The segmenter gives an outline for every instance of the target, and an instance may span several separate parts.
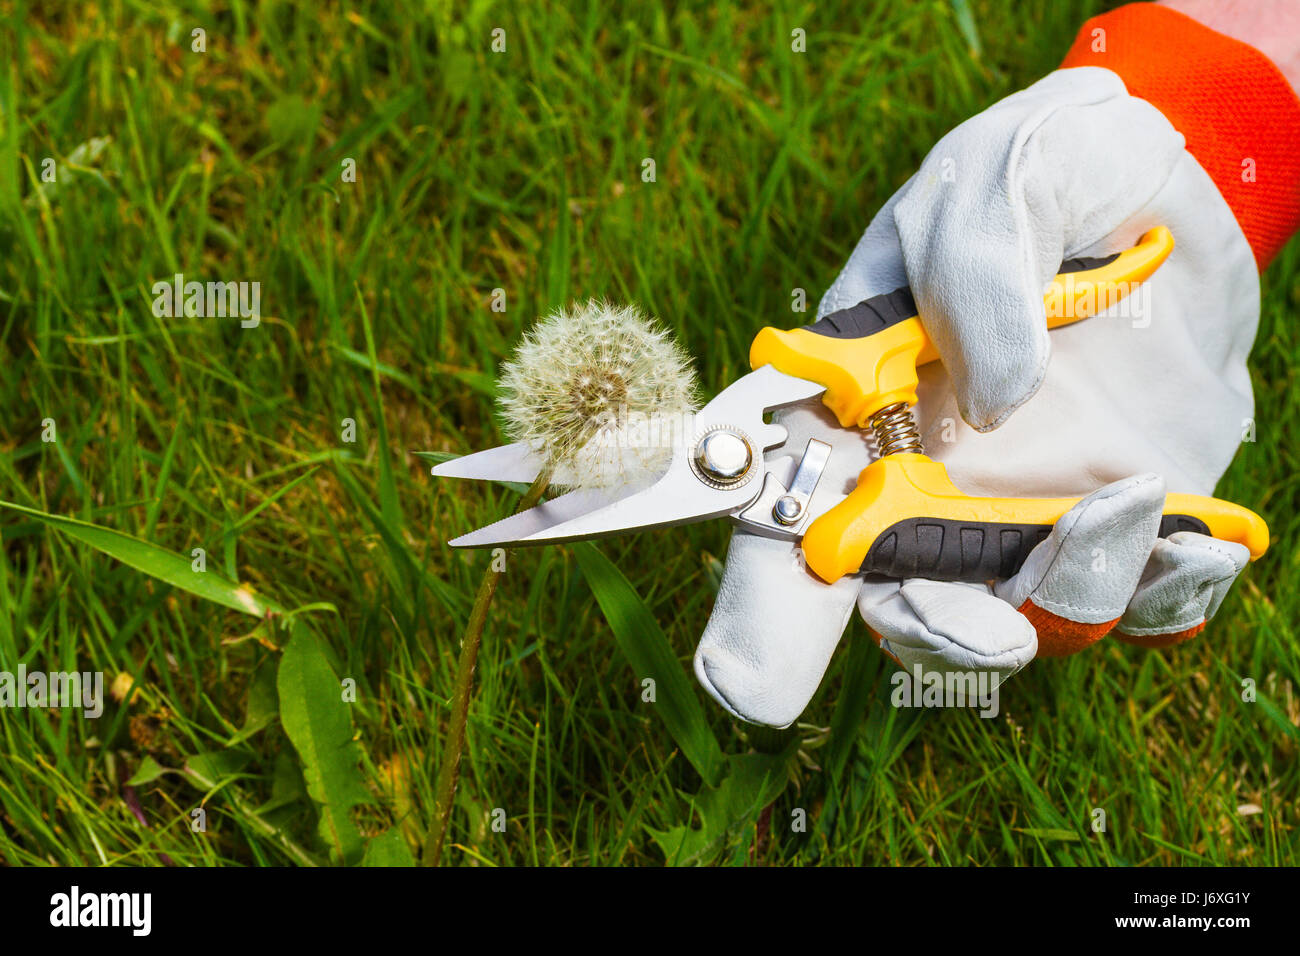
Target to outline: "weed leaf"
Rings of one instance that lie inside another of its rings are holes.
[[[343,700],[340,681],[327,659],[319,637],[301,624],[296,624],[284,650],[277,677],[281,724],[299,755],[308,794],[316,804],[319,814],[318,830],[337,862],[354,863],[363,850],[363,839],[352,816],[353,807],[370,802],[359,764],[359,747],[355,744],[349,705]]]
[[[699,828],[683,825],[662,830],[646,827],[671,865],[710,864],[727,845],[738,843],[737,836],[755,822],[759,813],[781,794],[790,780],[786,767],[798,741],[793,739],[783,752],[776,754],[753,753],[726,756],[727,773],[719,786],[702,788],[694,798],[695,810],[701,821]]]
[[[415,861],[410,849],[397,827],[393,827],[368,840],[362,862],[363,867],[415,867]]]

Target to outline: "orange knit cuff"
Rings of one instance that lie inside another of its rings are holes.
[[[1061,657],[1076,653],[1097,642],[1113,629],[1119,618],[1106,622],[1091,624],[1080,623],[1058,615],[1033,603],[1032,599],[1026,599],[1017,610],[1031,622],[1037,632],[1038,640],[1037,657]]]
[[[1182,631],[1158,635],[1132,635],[1117,629],[1114,633],[1119,640],[1129,644],[1152,649],[1158,649],[1175,645],[1183,642],[1201,633],[1206,628],[1206,622],[1201,623]]]
[[[1185,138],[1186,148],[1208,173],[1234,213],[1262,271],[1300,225],[1300,100],[1280,70],[1254,47],[1213,30],[1181,13],[1153,3],[1133,3],[1086,21],[1061,67],[1099,66],[1111,70],[1122,79],[1129,93],[1155,105]]]

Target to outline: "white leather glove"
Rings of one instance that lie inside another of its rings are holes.
[[[1158,645],[1184,640],[1204,625],[1249,557],[1243,546],[1184,532],[1156,541],[1165,491],[1209,494],[1230,461],[1254,410],[1246,362],[1260,312],[1256,261],[1231,209],[1165,117],[1104,68],[1060,70],[957,127],[937,144],[916,174],[879,211],[819,307],[818,317],[909,284],[942,362],[922,367],[916,412],[928,455],[945,463],[955,484],[971,495],[1088,496],[1058,522],[1015,577],[994,587],[920,580],[888,581],[849,577],[829,586],[801,567],[797,547],[736,531],[716,604],[694,659],[701,684],[731,713],[748,721],[780,727],[796,720],[816,690],[855,603],[887,653],[910,668],[997,672],[1003,679],[1037,655],[1069,653],[1096,641],[1116,625],[1135,642]],[[1094,318],[1049,333],[1041,296],[1064,258],[1118,253],[1155,225],[1168,225],[1177,244],[1169,259],[1130,299]],[[832,442],[835,450],[810,507],[815,517],[843,499],[872,455],[868,437],[839,427],[828,410],[814,403],[778,418],[791,431],[785,449],[801,449],[809,436]]]

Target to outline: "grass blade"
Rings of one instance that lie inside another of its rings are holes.
[[[250,587],[232,582],[212,571],[195,571],[190,559],[164,548],[111,529],[67,517],[54,515],[6,501],[0,501],[0,507],[26,514],[111,557],[150,576],[203,599],[259,617],[264,617],[268,611],[282,611],[279,606],[261,595],[254,593]]]
[[[720,785],[725,762],[720,744],[710,728],[695,692],[654,615],[619,569],[591,542],[579,542],[573,546],[579,566],[607,620],[618,644],[639,680],[650,678],[655,681],[656,693],[655,709],[686,758],[710,786]]]

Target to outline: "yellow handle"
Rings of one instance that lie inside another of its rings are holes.
[[[763,328],[752,342],[749,359],[752,369],[770,363],[779,371],[827,386],[823,400],[844,427],[861,427],[880,409],[898,402],[916,404],[917,366],[938,359],[917,313],[909,289],[899,289],[827,317],[809,327],[791,330]],[[1135,247],[1105,259],[1066,262],[1045,296],[1045,310],[1049,329],[1096,315],[1122,300],[1155,271],[1173,249],[1174,239],[1166,227],[1157,227],[1145,233]]]
[[[903,453],[877,459],[860,473],[857,487],[844,501],[814,521],[802,539],[802,549],[808,567],[829,583],[862,570],[897,577],[918,576],[941,580],[983,581],[1010,576],[1060,517],[1081,499],[1075,498],[1004,498],[967,496],[950,481],[944,465],[921,454]],[[1167,495],[1164,510],[1170,531],[1186,528],[1247,546],[1254,561],[1268,548],[1269,534],[1265,521],[1246,508],[1212,497],[1175,493]]]
[[[951,482],[943,465],[919,453],[897,453],[884,456],[861,471],[857,488],[840,504],[812,522],[801,544],[809,568],[829,582],[858,571],[941,580],[982,581],[1011,576],[1078,498],[996,498],[967,496]],[[903,288],[829,315],[806,328],[785,331],[765,327],[755,338],[749,355],[753,369],[770,363],[780,371],[827,386],[823,400],[844,427],[864,427],[876,412],[895,403],[916,404],[917,367],[939,357],[922,326],[911,291]],[[1169,230],[1160,226],[1145,233],[1135,247],[1108,258],[1066,261],[1043,299],[1049,329],[1102,313],[1129,295],[1163,263],[1175,245]],[[1265,522],[1250,510],[1216,498],[1172,493],[1166,497],[1161,534],[1189,529],[1247,546],[1253,561],[1268,548],[1269,534]]]

